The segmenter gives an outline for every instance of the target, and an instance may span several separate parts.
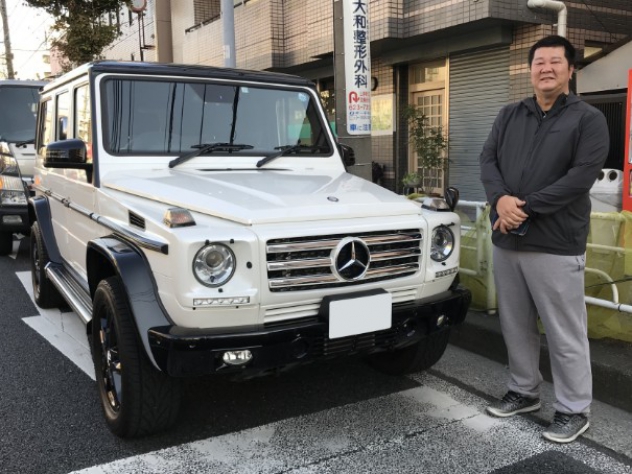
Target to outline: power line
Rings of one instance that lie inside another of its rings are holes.
[[[40,45],[39,45],[37,50],[34,50],[30,56],[21,64],[20,68],[24,65],[26,65],[35,54],[36,52],[41,51],[41,47],[46,43],[47,39],[44,39]]]

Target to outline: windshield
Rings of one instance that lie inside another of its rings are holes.
[[[282,147],[297,145],[317,146],[311,156],[328,156],[332,153],[323,122],[310,94],[303,90],[270,88],[226,84],[156,80],[111,78],[106,80],[103,101],[106,111],[104,130],[104,145],[109,152],[122,155],[131,154],[181,154],[191,152],[207,144],[236,145],[229,152],[220,149],[222,155],[265,155],[275,153]]]
[[[35,135],[37,109],[39,98],[39,87],[7,86],[2,86],[0,89],[0,139],[7,142],[15,142],[28,141],[34,139]]]

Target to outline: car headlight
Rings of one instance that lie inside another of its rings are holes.
[[[8,206],[13,205],[26,205],[27,201],[23,181],[18,177],[4,176],[0,175],[0,204]]]
[[[206,245],[197,252],[193,261],[193,272],[197,280],[205,286],[214,287],[220,286],[228,282],[234,274],[236,260],[232,251],[225,245],[218,243],[212,243]]]
[[[444,225],[440,225],[433,230],[431,241],[431,257],[434,261],[441,262],[446,260],[452,253],[454,249],[455,238],[451,229]]]

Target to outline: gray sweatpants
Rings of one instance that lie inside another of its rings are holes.
[[[545,330],[550,356],[556,401],[553,408],[564,413],[588,413],[592,399],[592,380],[587,328],[587,313],[584,298],[584,278],[585,256],[562,256],[543,253],[510,251],[494,246],[493,255],[494,274],[502,333],[508,350],[510,375],[508,389],[528,397],[539,397],[540,386],[543,379],[539,370],[540,342],[537,320],[539,314]]]

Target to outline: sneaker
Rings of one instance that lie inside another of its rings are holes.
[[[500,400],[487,407],[487,413],[494,416],[503,418],[513,416],[520,413],[525,413],[539,410],[541,406],[540,399],[538,398],[529,398],[512,391],[508,391],[506,395]]]
[[[568,443],[573,441],[582,434],[589,428],[589,422],[587,416],[583,414],[567,414],[559,412],[555,412],[553,423],[542,433],[543,437],[551,441],[559,443]]]

